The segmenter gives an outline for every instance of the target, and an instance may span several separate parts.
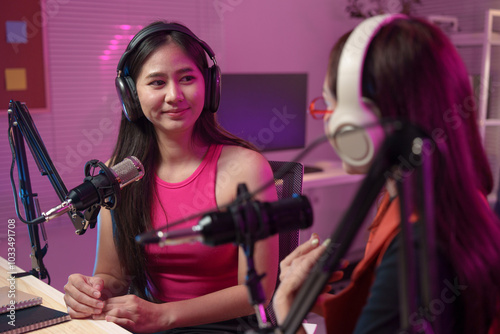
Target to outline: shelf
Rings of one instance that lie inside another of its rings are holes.
[[[485,36],[484,32],[480,32],[478,33],[462,33],[450,34],[450,38],[453,44],[457,46],[484,46]],[[500,46],[500,33],[493,32],[490,39],[490,44],[493,46]]]
[[[487,126],[500,126],[500,119],[487,119],[484,121],[484,125]]]
[[[500,126],[500,120],[496,119],[488,119],[488,103],[491,65],[492,59],[492,47],[496,46],[500,46],[500,33],[493,30],[493,20],[500,18],[500,10],[490,9],[485,12],[485,17],[484,28],[482,32],[472,33],[460,33],[450,34],[450,39],[456,47],[471,46],[481,47],[481,63],[480,84],[478,111],[478,122],[480,134],[484,143],[485,135],[485,126]]]

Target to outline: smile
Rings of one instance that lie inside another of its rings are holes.
[[[177,116],[182,114],[186,112],[189,108],[184,108],[186,109],[170,110],[166,111],[162,111],[161,114],[166,114],[170,116]]]

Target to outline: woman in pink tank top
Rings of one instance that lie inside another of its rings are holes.
[[[119,63],[116,85],[124,110],[116,146],[109,163],[112,165],[130,155],[136,156],[144,165],[145,175],[141,180],[123,189],[120,203],[112,212],[102,209],[99,220],[99,233],[95,269],[92,277],[79,274],[71,275],[65,288],[65,301],[72,318],[91,318],[112,321],[134,332],[155,332],[175,329],[175,333],[211,332],[215,333],[234,332],[245,328],[242,318],[254,313],[245,283],[247,261],[244,253],[235,244],[211,247],[199,243],[160,247],[156,245],[142,246],[134,242],[136,236],[152,229],[164,227],[169,231],[194,226],[199,220],[195,218],[176,225],[179,220],[206,210],[215,210],[235,199],[238,184],[245,183],[251,192],[274,178],[267,160],[248,143],[232,135],[220,127],[215,118],[220,92],[220,74],[212,49],[185,26],[175,23],[155,22],[141,30],[131,41]],[[254,256],[257,272],[266,274],[262,282],[266,297],[270,299],[275,287],[278,264],[277,236],[256,243]],[[276,189],[269,187],[255,196],[260,201],[276,201]],[[207,63],[206,53],[211,58],[212,66]]]

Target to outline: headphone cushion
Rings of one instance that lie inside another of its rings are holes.
[[[220,68],[216,65],[214,65],[208,69],[206,74],[205,81],[206,88],[205,97],[205,108],[214,113],[218,110],[219,105],[220,101],[221,87],[221,75]]]
[[[367,165],[371,162],[384,137],[383,129],[377,123],[379,120],[379,112],[375,105],[364,102],[361,109],[351,107],[337,106],[327,125],[329,134],[334,132],[335,136],[329,138],[331,144],[342,160],[353,166],[359,167]]]
[[[137,120],[143,115],[142,111],[138,97],[135,84],[133,80],[130,76],[124,76],[122,77],[116,77],[115,82],[116,89],[122,105],[124,113],[128,120],[132,122]],[[140,114],[136,113],[140,112]]]

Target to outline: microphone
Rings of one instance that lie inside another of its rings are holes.
[[[299,228],[304,229],[310,227],[313,221],[313,213],[311,205],[307,197],[302,195],[294,195],[294,197],[272,202],[247,201],[230,205],[226,211],[214,211],[203,216],[196,225],[191,228],[169,231],[152,231],[136,236],[136,242],[143,244],[155,243],[161,246],[179,244],[198,241],[210,246],[215,246],[232,242],[240,244],[246,242],[248,237],[254,241],[264,239],[275,234],[292,230]]]
[[[144,168],[141,162],[134,156],[129,156],[119,163],[110,168],[101,162],[94,160],[87,162],[85,169],[85,178],[83,183],[69,191],[64,202],[48,211],[37,218],[32,222],[34,224],[43,223],[60,216],[70,211],[74,212],[88,209],[95,205],[103,206],[112,210],[117,205],[119,198],[121,188],[131,183],[140,179],[144,176]],[[101,169],[97,175],[90,175],[90,168],[100,167]]]

